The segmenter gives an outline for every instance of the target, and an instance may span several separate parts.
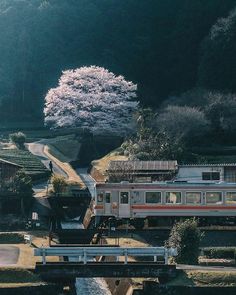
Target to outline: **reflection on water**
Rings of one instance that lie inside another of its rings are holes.
[[[77,295],[111,295],[111,292],[110,292],[106,283],[104,279],[98,278],[85,278],[87,279],[81,278],[77,278],[76,281],[76,285]]]

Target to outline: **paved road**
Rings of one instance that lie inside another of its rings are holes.
[[[19,256],[19,248],[15,246],[4,245],[0,245],[0,266],[7,265],[16,264],[18,260]]]

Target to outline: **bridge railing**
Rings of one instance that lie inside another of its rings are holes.
[[[71,258],[78,258],[78,262],[82,262],[86,264],[94,258],[98,256],[105,256],[116,257],[116,261],[118,262],[120,257],[124,256],[124,264],[128,264],[128,257],[131,256],[140,257],[149,256],[153,257],[153,261],[157,263],[157,257],[163,257],[166,265],[168,262],[168,258],[171,256],[177,256],[177,251],[175,248],[155,247],[139,247],[134,248],[128,247],[126,248],[120,247],[65,247],[58,248],[40,248],[34,249],[34,256],[42,256],[42,263],[46,265],[46,257],[51,256],[56,256],[63,257],[63,256]]]

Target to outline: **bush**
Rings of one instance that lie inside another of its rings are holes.
[[[22,243],[24,242],[24,238],[23,234],[17,233],[1,233],[0,236],[0,244],[15,244]]]
[[[24,144],[26,140],[26,136],[25,134],[21,132],[16,132],[18,133],[13,133],[9,135],[9,139],[14,143],[20,148],[24,148]]]
[[[32,191],[33,193],[32,186],[32,180],[30,176],[26,174],[27,173],[23,170],[19,170],[16,174],[13,180],[14,191],[18,194],[24,196],[32,196]]]
[[[200,231],[197,226],[197,221],[194,219],[187,219],[187,220],[176,223],[173,227],[171,231],[170,236],[167,242],[167,246],[177,248],[178,254],[175,258],[175,262],[183,264],[198,264],[199,251],[199,247],[202,236]]]
[[[61,194],[60,193],[64,192],[67,186],[68,185],[66,180],[63,176],[59,175],[53,174],[51,181],[53,186],[54,193],[57,195]]]
[[[235,258],[236,248],[232,247],[218,247],[214,248],[202,248],[203,254],[206,258],[215,259],[233,259]]]

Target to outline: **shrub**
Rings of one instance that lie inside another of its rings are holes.
[[[53,187],[54,192],[57,196],[58,195],[61,193],[65,191],[65,189],[67,186],[68,185],[66,180],[63,176],[55,174],[54,173],[51,180]]]
[[[187,220],[176,223],[173,227],[171,231],[170,236],[167,242],[167,246],[175,248],[177,248],[178,254],[176,258],[175,256],[175,260],[177,263],[188,264],[198,264],[199,251],[199,247],[202,236],[201,232],[200,231],[197,226],[198,225],[196,220],[194,219],[187,219]]]
[[[14,143],[20,148],[24,148],[24,144],[26,140],[26,136],[25,134],[21,132],[16,132],[18,133],[13,133],[9,135],[9,139]]]
[[[204,257],[205,256],[207,257],[205,258],[220,259],[233,259],[235,258],[236,248],[234,247],[217,247],[213,248],[204,248],[202,249]]]
[[[0,236],[0,244],[14,244],[23,243],[24,241],[24,235],[19,233],[1,233]]]

